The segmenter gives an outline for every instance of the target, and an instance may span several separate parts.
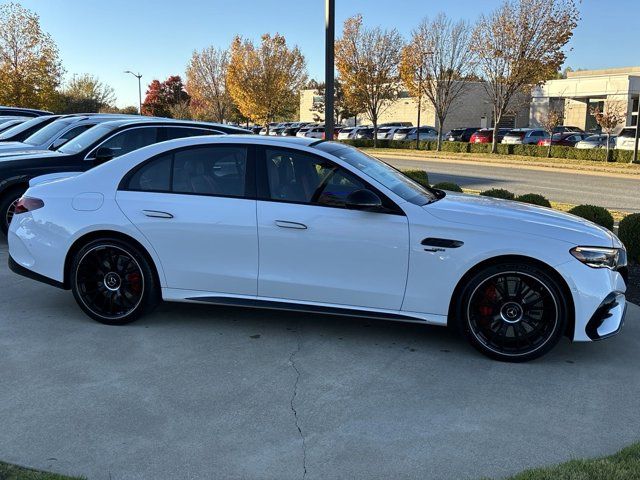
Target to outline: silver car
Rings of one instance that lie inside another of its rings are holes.
[[[418,127],[403,127],[396,130],[393,136],[393,140],[404,141],[413,141],[417,140],[418,134]],[[424,126],[419,128],[419,136],[421,141],[437,140],[438,135],[438,131],[434,127]]]
[[[121,119],[134,118],[139,118],[139,115],[99,114],[84,114],[82,115],[71,115],[62,117],[52,122],[38,130],[21,142],[4,142],[0,143],[0,157],[32,153],[37,150],[56,150],[83,132],[100,123]]]
[[[624,150],[632,150],[634,149],[636,129],[638,127],[624,127],[621,132],[618,134],[616,142],[616,148]]]
[[[543,129],[523,128],[518,128],[510,131],[504,136],[501,142],[503,144],[530,144],[537,145],[539,141],[549,136]]]
[[[583,149],[606,148],[607,144],[607,134],[594,134],[580,141],[575,144],[575,148]],[[609,140],[609,147],[614,149],[616,142],[616,135],[610,135]]]

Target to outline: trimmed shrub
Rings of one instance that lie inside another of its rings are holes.
[[[550,202],[542,195],[532,193],[528,193],[517,197],[514,199],[517,201],[550,208],[551,206]]]
[[[581,217],[608,229],[613,231],[614,222],[614,218],[608,210],[602,207],[591,205],[580,205],[572,208],[568,213]]]
[[[452,182],[441,182],[434,185],[433,184],[433,188],[450,191],[462,193],[462,190],[460,186]]]
[[[619,222],[618,235],[619,239],[621,240],[627,249],[628,255],[630,259],[640,264],[640,213],[635,213],[627,216]]]
[[[480,193],[481,196],[485,196],[509,200],[514,200],[515,194],[505,189],[490,189]]]
[[[422,185],[429,188],[429,183],[428,174],[426,171],[418,169],[409,169],[407,170],[402,170],[402,172],[413,180]]]

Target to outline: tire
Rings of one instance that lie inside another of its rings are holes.
[[[71,289],[78,305],[88,316],[101,323],[109,325],[124,325],[132,322],[153,310],[160,300],[160,289],[153,269],[144,253],[137,247],[128,242],[112,238],[104,238],[89,242],[74,255],[71,268]]]
[[[459,330],[476,349],[485,355],[496,360],[511,362],[525,362],[542,356],[551,350],[558,342],[565,331],[568,311],[566,298],[556,280],[540,267],[524,263],[505,263],[487,267],[474,274],[463,288],[456,309],[456,317]]]
[[[23,195],[26,190],[24,187],[16,187],[8,189],[0,198],[0,232],[5,236],[8,234],[9,224],[13,214],[13,208],[15,208],[15,204],[19,198]]]

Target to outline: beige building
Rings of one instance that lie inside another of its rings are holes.
[[[493,123],[492,108],[486,93],[481,83],[475,82],[470,82],[465,92],[451,107],[442,130],[444,133],[453,128],[472,127],[491,127]],[[379,124],[390,122],[410,122],[417,126],[417,101],[405,91],[401,91],[398,99],[388,104],[379,118]],[[324,115],[317,111],[313,110],[314,103],[322,102],[322,97],[316,95],[316,90],[302,90],[300,97],[300,121],[324,121]],[[522,127],[527,126],[529,119],[529,102],[523,104],[517,114],[503,116],[500,125],[506,127]],[[423,98],[422,102],[421,125],[436,127],[436,119],[434,111],[427,99]],[[362,114],[356,118],[348,119],[346,123],[352,125],[357,120],[357,124],[371,124],[370,120],[366,115]]]
[[[640,67],[627,67],[598,70],[591,70],[568,72],[566,79],[552,80],[533,90],[530,114],[530,126],[538,126],[540,120],[551,109],[558,110],[564,112],[564,125],[576,126],[588,131],[596,129],[597,125],[593,116],[589,112],[596,107],[606,110],[607,106],[615,102],[626,116],[626,122],[618,127],[637,125],[638,97],[640,93]]]

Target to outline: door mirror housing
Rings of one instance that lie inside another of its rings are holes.
[[[346,200],[346,207],[350,209],[365,210],[377,210],[382,208],[382,202],[379,196],[375,193],[366,189],[360,189],[349,194]]]
[[[96,150],[94,157],[94,161],[98,164],[106,162],[112,159],[117,155],[114,149],[107,147],[101,147]]]

